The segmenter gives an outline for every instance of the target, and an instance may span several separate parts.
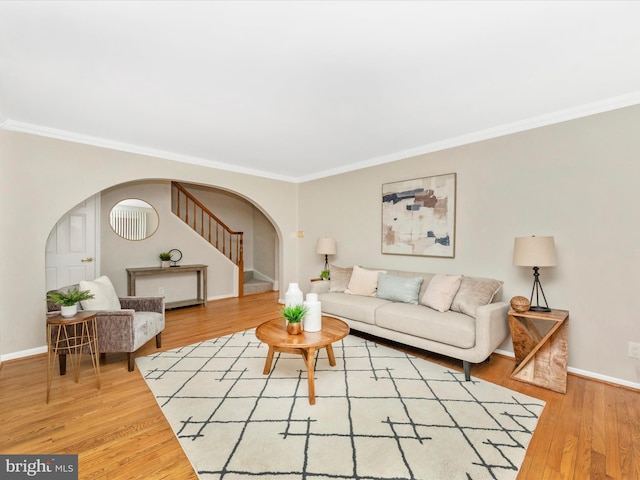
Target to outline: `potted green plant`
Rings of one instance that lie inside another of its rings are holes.
[[[61,315],[64,317],[73,317],[77,312],[77,303],[84,300],[93,299],[94,295],[88,290],[80,290],[77,288],[72,288],[65,292],[57,291],[52,291],[48,293],[47,300],[52,302],[61,306]]]
[[[323,280],[329,280],[330,278],[330,273],[329,269],[324,269],[320,274],[320,278]]]
[[[282,314],[287,321],[287,333],[294,335],[302,333],[303,328],[302,324],[302,320],[308,311],[308,309],[305,305],[301,304],[296,304],[283,307]]]
[[[162,268],[166,268],[170,267],[171,255],[169,252],[162,252],[158,255],[162,263],[161,264]]]

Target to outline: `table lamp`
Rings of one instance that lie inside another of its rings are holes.
[[[546,298],[539,279],[539,267],[549,267],[557,265],[554,237],[533,237],[516,237],[514,243],[513,260],[513,264],[517,266],[524,266],[533,267],[533,273],[534,279],[530,302],[531,305],[530,310],[536,312],[550,312],[551,310],[548,306]],[[539,305],[539,295],[541,292],[544,302],[544,306]],[[536,302],[534,306],[534,293]]]
[[[317,254],[325,255],[325,264],[324,271],[329,269],[328,259],[328,255],[336,255],[336,244],[334,239],[327,237],[319,237],[317,243]]]

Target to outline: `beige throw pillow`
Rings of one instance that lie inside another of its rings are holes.
[[[79,290],[89,290],[95,297],[92,299],[81,301],[82,310],[97,310],[106,311],[121,310],[121,305],[119,299],[109,278],[105,276],[102,276],[92,281],[79,281]]]
[[[453,300],[460,286],[462,276],[456,275],[436,274],[430,281],[424,294],[421,300],[422,304],[441,312],[445,312],[449,310]]]
[[[330,265],[330,283],[329,292],[344,292],[347,288],[352,275],[353,268],[347,268],[341,267],[334,265]]]
[[[476,310],[479,306],[486,305],[492,302],[493,298],[502,286],[503,282],[491,279],[475,278],[464,276],[461,282],[460,288],[453,300],[451,306],[451,310],[466,314],[475,318],[476,314]]]
[[[344,293],[348,294],[366,296],[375,296],[376,294],[378,279],[378,272],[386,273],[386,271],[372,270],[368,270],[354,265],[353,270],[348,286],[348,288]]]

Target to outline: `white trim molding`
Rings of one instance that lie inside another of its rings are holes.
[[[579,369],[568,366],[567,371],[573,374],[591,379],[622,386],[638,390],[640,390],[640,383],[637,383],[601,374]],[[507,357],[515,358],[514,353],[509,351],[499,349],[494,352]]]

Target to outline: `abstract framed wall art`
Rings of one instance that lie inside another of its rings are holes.
[[[382,184],[382,254],[391,254],[455,258],[456,187],[456,173],[441,175]]]

